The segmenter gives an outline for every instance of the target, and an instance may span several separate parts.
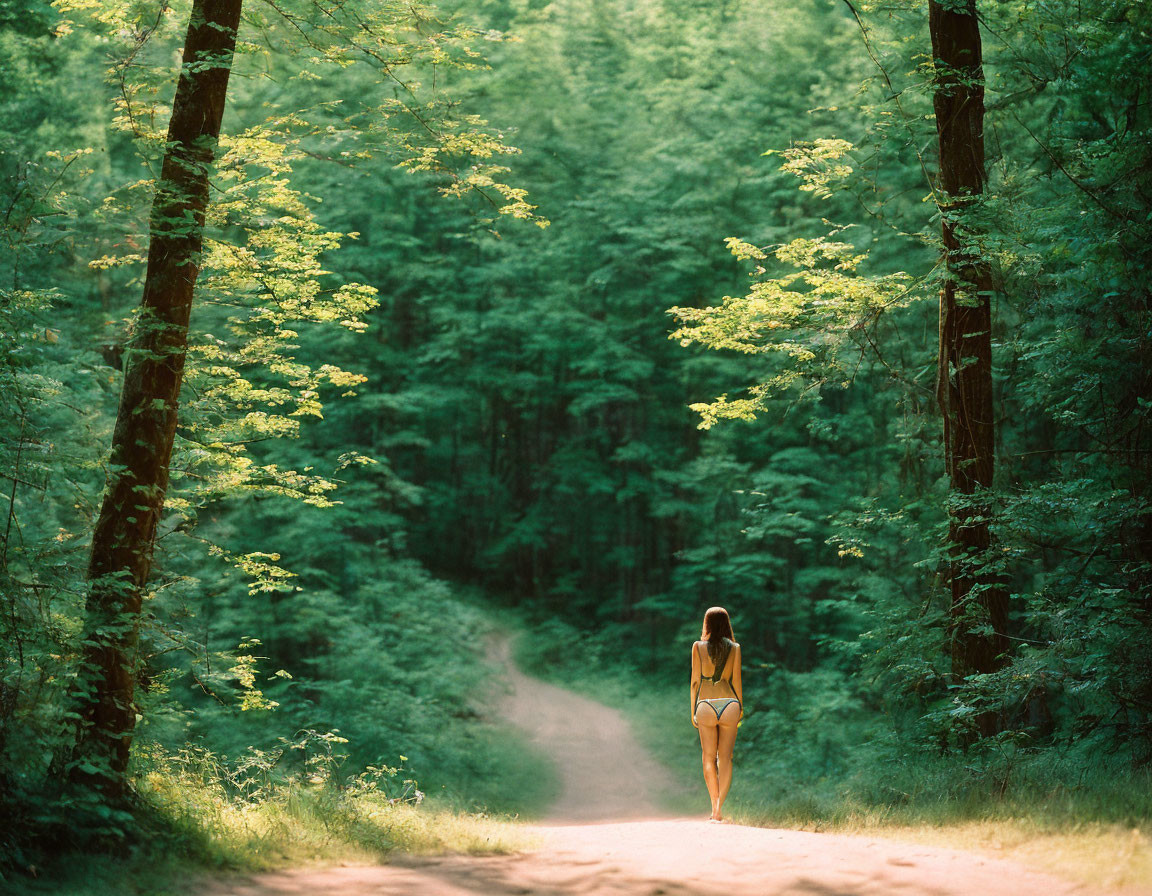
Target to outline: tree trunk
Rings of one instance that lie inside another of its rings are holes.
[[[94,532],[88,575],[89,592],[80,713],[82,728],[72,778],[116,800],[124,796],[129,749],[136,718],[134,687],[140,609],[153,557],[154,540],[169,480],[169,463],[174,439],[194,287],[199,272],[210,172],[220,131],[243,0],[194,0],[167,138],[161,175],[151,210],[149,253],[141,309],[129,354],[111,448],[109,481]]]
[[[940,164],[939,184],[946,272],[941,298],[938,395],[944,422],[944,442],[951,487],[950,508],[951,653],[953,674],[958,678],[1002,667],[1006,650],[1007,595],[997,575],[987,568],[990,544],[988,491],[994,482],[994,417],[991,338],[991,272],[966,222],[969,207],[985,189],[984,98],[981,39],[974,0],[929,1],[929,21],[935,66],[934,105],[938,135]],[[986,713],[979,721],[982,734],[994,733],[997,720]]]

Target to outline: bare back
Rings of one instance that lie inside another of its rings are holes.
[[[698,699],[707,699],[738,696],[733,685],[733,673],[739,668],[740,650],[738,643],[728,642],[733,646],[722,659],[722,667],[718,670],[708,653],[708,642],[703,640],[695,642],[694,649],[698,654],[700,677]],[[717,682],[717,671],[721,673]]]

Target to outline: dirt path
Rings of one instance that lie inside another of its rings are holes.
[[[617,711],[514,670],[506,647],[496,653],[506,668],[510,692],[499,708],[504,717],[521,728],[558,763],[563,789],[544,826],[535,827],[542,846],[531,852],[514,856],[406,858],[388,866],[349,867],[268,874],[220,885],[202,896],[573,896],[1028,896],[1096,896],[1098,892],[1009,862],[956,851],[864,837],[709,824],[703,819],[662,818],[657,806],[659,792],[670,784],[668,773],[646,755]]]
[[[509,690],[498,706],[499,715],[524,731],[532,742],[555,761],[562,792],[545,817],[546,821],[561,823],[588,821],[619,821],[666,816],[658,807],[660,794],[671,790],[674,785],[668,771],[651,759],[639,744],[622,714],[594,701],[522,673],[512,661],[510,642],[502,642],[494,648],[494,658],[503,668]]]
[[[1094,891],[1006,862],[955,851],[866,838],[710,824],[702,820],[663,820],[541,828],[542,848],[524,855],[489,857],[452,856],[404,861],[387,867],[356,867],[265,875],[227,890],[233,896],[576,896],[994,896],[1096,896]]]

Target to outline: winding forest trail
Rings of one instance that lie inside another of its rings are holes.
[[[508,690],[496,709],[499,716],[522,730],[540,751],[552,758],[560,781],[560,794],[545,816],[545,821],[560,823],[614,820],[619,821],[667,816],[658,806],[660,795],[674,788],[673,778],[640,746],[623,714],[602,704],[521,672],[512,659],[512,643],[507,640],[493,644],[493,659],[500,665]]]
[[[519,727],[558,763],[562,789],[545,822],[532,828],[541,845],[531,852],[507,856],[405,857],[388,866],[358,866],[264,874],[210,888],[202,896],[583,896],[930,896],[1095,896],[1104,893],[1006,861],[964,852],[868,837],[709,824],[705,819],[668,818],[658,807],[659,794],[671,785],[671,776],[643,751],[620,712],[522,673],[513,665],[508,645],[500,645],[495,655],[505,669],[509,692],[497,709],[500,715]]]

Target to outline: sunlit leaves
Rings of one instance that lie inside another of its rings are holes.
[[[765,400],[799,382],[847,381],[851,376],[845,353],[859,348],[866,332],[881,313],[908,305],[917,298],[912,278],[903,272],[869,277],[857,271],[867,256],[848,243],[827,239],[799,238],[768,252],[734,238],[727,242],[737,259],[756,262],[751,291],[743,297],[725,297],[722,305],[703,308],[676,307],[668,310],[682,325],[671,336],[685,346],[699,344],[711,349],[736,351],[748,354],[775,352],[788,356],[788,365],[775,378],[751,389],[749,398],[735,399],[722,396],[712,403],[692,406],[703,415],[702,429],[723,417],[750,419],[764,407]],[[779,276],[770,276],[771,255],[786,272]]]
[[[777,153],[786,159],[781,169],[802,179],[801,190],[814,193],[819,198],[829,198],[832,194],[831,185],[842,181],[852,173],[854,167],[843,160],[854,147],[851,142],[838,138],[823,138],[808,142],[799,142],[782,151],[769,150],[765,155]]]
[[[535,214],[535,206],[528,203],[526,190],[508,185],[502,179],[511,169],[485,161],[495,156],[518,154],[519,150],[504,143],[502,138],[483,129],[485,122],[471,115],[462,120],[445,122],[435,141],[407,144],[408,157],[400,165],[414,171],[442,172],[448,175],[447,180],[439,189],[444,196],[463,197],[475,191],[493,203],[500,214],[531,221],[541,227],[547,227],[547,220]]]

